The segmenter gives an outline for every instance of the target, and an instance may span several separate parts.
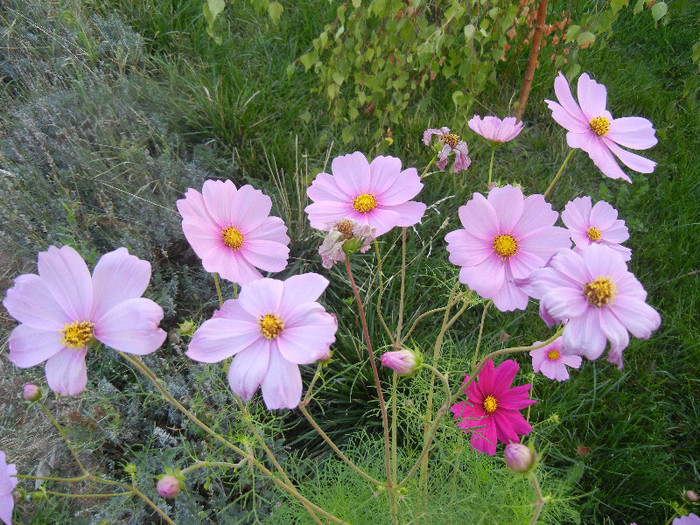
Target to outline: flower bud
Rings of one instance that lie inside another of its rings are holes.
[[[181,487],[181,483],[179,479],[172,475],[165,475],[158,481],[157,486],[157,490],[160,495],[165,498],[170,499],[174,498],[179,492]]]
[[[685,490],[685,496],[689,502],[694,502],[692,503],[698,502],[698,494],[695,492],[691,490],[687,490],[686,492]]]
[[[533,469],[536,463],[536,452],[525,445],[518,443],[512,443],[505,446],[504,458],[508,467],[515,472],[522,473],[526,473]]]
[[[28,401],[33,402],[38,401],[41,397],[41,389],[37,385],[30,383],[26,383],[23,388],[23,398]]]
[[[404,348],[403,350],[391,351],[384,353],[381,357],[381,361],[382,365],[391,369],[398,373],[400,375],[411,375],[417,371],[422,365],[422,357],[418,354],[410,350]]]

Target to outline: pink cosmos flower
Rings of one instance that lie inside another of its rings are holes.
[[[577,198],[567,204],[562,214],[562,220],[569,230],[572,239],[578,249],[583,249],[594,243],[608,246],[618,252],[626,262],[631,259],[631,249],[618,244],[625,241],[630,237],[624,221],[617,220],[618,212],[611,205],[604,201],[600,201],[592,206],[591,197],[585,197]]]
[[[14,504],[12,492],[18,483],[16,476],[17,472],[15,465],[6,463],[6,459],[4,451],[0,451],[0,519],[6,525],[12,525],[12,515]]]
[[[262,386],[263,399],[268,409],[295,408],[301,400],[302,383],[298,364],[309,364],[327,357],[337,329],[337,320],[316,301],[330,282],[314,272],[291,277],[284,281],[266,278],[243,285],[238,299],[226,301],[210,320],[205,321],[194,334],[187,353],[190,358],[200,362],[213,363],[234,356],[228,375],[231,390],[245,400],[251,399],[258,387]]]
[[[672,525],[700,525],[700,517],[693,513],[686,516],[682,516],[678,517],[673,520]]]
[[[10,360],[20,368],[32,367],[44,361],[47,380],[51,389],[61,394],[76,395],[85,388],[87,381],[85,358],[88,350],[95,341],[124,352],[140,355],[152,353],[162,345],[167,333],[157,327],[164,315],[162,308],[149,299],[141,297],[149,283],[151,270],[149,263],[129,254],[126,248],[121,248],[103,255],[97,263],[91,276],[86,264],[76,250],[68,246],[52,247],[38,255],[38,275],[25,274],[18,277],[3,302],[4,308],[22,324],[15,328],[9,338]]]
[[[248,184],[238,189],[232,181],[206,180],[201,193],[190,188],[183,199],[177,200],[177,208],[183,218],[182,227],[188,241],[208,272],[217,272],[223,278],[236,283],[243,284],[263,277],[258,269],[270,272],[282,271],[286,266],[289,253],[287,229],[280,217],[270,217],[271,199]]]
[[[606,107],[606,87],[591,79],[585,72],[578,80],[578,98],[580,105],[574,100],[566,78],[560,71],[554,83],[555,93],[559,103],[545,99],[555,121],[568,130],[567,142],[570,147],[583,149],[589,156],[597,167],[607,176],[613,179],[621,178],[631,183],[630,179],[622,170],[613,156],[617,156],[630,169],[642,173],[652,173],[657,163],[646,158],[630,152],[619,146],[640,150],[648,149],[657,143],[653,126],[649,120],[641,117],[626,117],[614,119]]]
[[[594,244],[578,253],[571,250],[561,250],[551,260],[548,267],[536,271],[527,279],[520,283],[531,296],[540,299],[540,307],[546,321],[566,321],[561,340],[567,353],[582,355],[591,360],[599,358],[610,341],[608,360],[622,368],[622,353],[629,343],[629,331],[636,337],[646,339],[659,327],[661,320],[659,314],[645,302],[647,294],[640,283],[628,269],[619,253],[606,246]]]
[[[491,298],[498,309],[504,311],[527,308],[528,296],[515,284],[514,279],[527,277],[536,269],[543,267],[557,250],[571,247],[567,229],[553,226],[559,216],[544,199],[543,195],[534,195],[524,198],[520,188],[511,186],[495,188],[490,191],[487,199],[477,192],[466,205],[459,208],[460,221],[465,228],[451,232],[445,238],[450,262],[461,267],[459,280],[484,298]]]
[[[495,369],[493,361],[489,360],[480,372],[476,381],[471,383],[465,391],[468,400],[454,404],[451,409],[459,427],[465,432],[473,431],[470,442],[472,447],[491,456],[495,455],[497,441],[504,443],[519,442],[519,435],[528,435],[533,429],[519,411],[537,402],[529,398],[529,384],[511,388],[512,382],[520,367],[514,360],[506,360]],[[465,376],[465,382],[469,380],[469,376]]]
[[[569,379],[569,375],[567,366],[578,369],[581,365],[582,361],[581,357],[576,355],[567,355],[563,348],[562,339],[563,338],[559,337],[544,347],[530,351],[529,353],[532,358],[532,363],[534,372],[540,372],[550,379],[556,380],[561,382]],[[533,344],[536,345],[543,343],[539,341]]]
[[[328,223],[345,218],[354,220],[360,225],[368,225],[375,228],[377,237],[397,226],[406,227],[418,223],[421,219],[427,207],[424,203],[409,201],[418,194],[423,186],[415,168],[401,169],[401,159],[388,156],[379,156],[370,163],[360,151],[343,156],[337,157],[332,161],[332,174],[320,173],[307,190],[307,195],[314,202],[305,208],[312,227],[324,231],[328,228]]]
[[[493,116],[485,116],[482,121],[480,116],[476,115],[468,121],[469,128],[489,141],[497,143],[504,143],[513,140],[521,131],[523,127],[523,122],[517,122],[516,117],[508,117],[502,120]]]
[[[423,361],[421,356],[410,350],[403,348],[405,349],[385,352],[381,357],[382,366],[389,368],[400,375],[411,375],[421,367]]]
[[[455,155],[455,160],[453,166],[453,173],[466,170],[471,165],[471,160],[468,155],[468,148],[466,142],[459,140],[458,136],[450,133],[450,129],[446,127],[438,129],[426,129],[423,135],[423,141],[426,146],[430,146],[433,134],[437,136],[438,160],[436,164],[441,171],[446,167],[449,154],[454,151]]]

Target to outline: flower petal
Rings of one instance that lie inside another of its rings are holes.
[[[53,330],[45,330],[25,324],[20,324],[11,332],[8,342],[10,351],[9,354],[9,360],[19,368],[26,368],[35,366],[45,361],[63,349],[64,347],[60,340],[60,332]]]
[[[339,188],[344,192],[353,198],[365,193],[370,193],[370,166],[364,154],[358,151],[350,154],[334,158],[332,162],[332,173]]]
[[[638,150],[647,149],[654,146],[658,141],[655,135],[655,131],[651,122],[645,118],[639,117],[625,117],[614,119],[610,124],[610,128],[607,137],[622,146]]]
[[[499,229],[499,233],[503,234],[512,233],[522,214],[524,206],[524,200],[521,188],[509,185],[501,188],[496,187],[489,192],[488,200],[496,212]]]
[[[317,273],[306,273],[290,277],[284,281],[283,290],[280,306],[280,315],[284,318],[288,320],[294,316],[297,309],[307,303],[314,302],[318,299],[329,285],[329,280]]]
[[[151,272],[150,263],[130,254],[126,248],[120,248],[102,256],[93,270],[93,304],[92,319],[98,319],[119,303],[129,299],[140,297],[146,289],[150,280]]]
[[[228,378],[230,386],[233,392],[247,402],[252,398],[268,372],[270,353],[270,345],[268,341],[258,341],[257,343],[247,348],[236,354],[230,365],[228,373]]]
[[[589,121],[595,117],[602,116],[606,110],[606,90],[605,86],[591,79],[587,73],[583,73],[578,80],[577,91],[578,99],[581,109]]]
[[[157,350],[163,343],[167,334],[158,326],[164,315],[162,308],[150,299],[138,297],[121,302],[104,314],[100,319],[95,321],[94,336],[105,345],[124,352],[140,355],[148,354]]]
[[[257,320],[268,314],[275,314],[279,315],[281,312],[280,307],[283,294],[284,286],[283,282],[275,279],[264,278],[249,283],[242,287],[238,300],[241,307],[253,318]]]
[[[636,154],[630,152],[620,147],[612,141],[603,139],[610,150],[614,154],[629,168],[640,173],[652,173],[656,167],[656,162]]]
[[[212,363],[221,361],[244,350],[262,338],[260,334],[258,323],[252,320],[234,319],[223,317],[217,317],[205,321],[196,331],[189,345],[186,354],[189,358],[199,362]]]
[[[42,329],[62,330],[66,324],[73,322],[72,318],[66,313],[61,305],[52,296],[44,280],[36,274],[24,274],[17,277],[14,282],[14,286],[7,291],[7,295],[2,303],[10,315],[20,322]]]
[[[76,250],[69,246],[64,246],[60,249],[50,245],[48,251],[39,253],[38,258],[38,272],[55,300],[59,303],[71,320],[89,320],[93,294],[92,279],[86,264]]]
[[[59,394],[68,395],[77,395],[85,389],[87,382],[87,376],[85,359],[87,351],[86,348],[75,350],[65,348],[48,359],[45,367],[45,371],[48,384],[51,389]]]
[[[473,236],[491,243],[498,232],[499,225],[497,215],[493,206],[484,196],[479,193],[474,193],[473,198],[464,205],[459,208],[458,212],[460,220],[465,229]]]
[[[285,359],[280,352],[276,348],[272,347],[270,353],[270,358],[268,371],[262,382],[262,390],[264,403],[268,409],[296,408],[301,400],[302,388],[302,382],[300,372],[297,365]]]

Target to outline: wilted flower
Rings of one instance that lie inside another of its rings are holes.
[[[516,443],[511,443],[506,445],[504,452],[504,459],[508,467],[515,472],[520,473],[524,473],[528,472],[534,468],[536,464],[537,455],[535,451],[524,444]]]
[[[636,337],[646,339],[659,327],[661,320],[659,314],[645,302],[647,294],[640,283],[628,269],[618,252],[606,246],[594,244],[578,253],[571,250],[561,250],[550,261],[548,267],[537,270],[527,279],[520,283],[531,296],[540,299],[540,307],[546,321],[567,322],[561,338],[567,353],[582,355],[592,360],[597,358],[604,352],[608,339],[610,343],[608,360],[622,368],[622,353],[629,343],[629,331]]]
[[[559,216],[544,199],[543,195],[534,195],[524,198],[520,187],[509,186],[491,189],[487,198],[476,192],[466,205],[459,208],[459,217],[464,228],[449,233],[445,238],[450,262],[461,267],[459,280],[484,298],[491,298],[498,309],[504,311],[527,308],[528,296],[515,284],[514,279],[527,277],[535,270],[544,266],[552,255],[561,248],[568,248],[571,244],[567,230],[553,226]]]
[[[342,219],[334,222],[327,225],[329,231],[319,249],[319,253],[322,258],[322,264],[325,268],[330,269],[337,262],[345,261],[346,253],[354,253],[358,251],[362,253],[366,252],[375,237],[375,228],[368,225],[359,225],[352,219]]]
[[[614,179],[621,178],[631,183],[630,178],[624,173],[613,156],[617,156],[630,169],[642,173],[652,173],[657,163],[623,149],[619,145],[638,150],[648,149],[657,143],[653,126],[649,120],[639,117],[626,117],[614,119],[606,107],[606,87],[591,79],[585,72],[578,80],[578,105],[573,97],[567,80],[560,71],[554,83],[554,87],[558,102],[546,100],[555,121],[568,130],[567,143],[572,148],[581,148],[587,153],[597,167],[607,176]]]
[[[280,217],[270,217],[271,199],[248,184],[237,189],[232,181],[206,180],[201,193],[190,188],[183,199],[177,201],[177,208],[183,218],[182,227],[188,241],[208,272],[216,272],[223,278],[241,285],[263,277],[258,269],[270,272],[280,272],[286,267],[289,254],[287,228]]]
[[[167,334],[157,326],[164,316],[162,308],[149,299],[141,297],[150,280],[151,268],[149,263],[129,254],[126,248],[121,248],[103,255],[97,263],[91,276],[83,259],[73,247],[65,246],[59,249],[53,246],[38,255],[38,275],[26,274],[18,277],[2,303],[8,312],[22,324],[15,328],[9,338],[10,360],[19,368],[28,368],[47,360],[45,369],[49,388],[61,394],[76,395],[85,388],[87,381],[85,358],[89,347],[96,341],[121,351],[139,355],[152,353],[162,345]]]
[[[12,525],[12,515],[14,504],[14,499],[12,493],[18,482],[16,477],[17,471],[14,464],[7,464],[4,451],[0,451],[0,519],[7,525]]]
[[[450,129],[446,127],[438,129],[426,129],[423,135],[423,141],[428,147],[431,143],[433,135],[437,136],[436,147],[437,155],[438,160],[436,164],[441,171],[446,167],[448,161],[448,157],[451,152],[455,152],[455,158],[453,166],[453,173],[466,170],[471,165],[471,160],[468,155],[468,148],[466,142],[459,140],[459,136],[450,133]]]
[[[404,227],[414,225],[420,221],[426,209],[426,204],[409,200],[418,194],[423,186],[415,168],[401,169],[401,159],[388,156],[379,156],[369,163],[361,151],[332,159],[332,174],[319,173],[307,191],[307,195],[314,202],[305,208],[311,225],[315,229],[326,230],[329,223],[346,218],[355,220],[359,225],[366,225],[376,228],[376,236],[380,236],[397,226]]]
[[[37,385],[30,383],[26,383],[23,388],[23,398],[27,401],[33,402],[39,400],[41,397],[41,389]]]
[[[258,387],[262,387],[263,400],[268,409],[295,408],[301,400],[302,383],[298,365],[312,363],[320,359],[327,359],[329,347],[335,340],[337,320],[316,301],[330,282],[314,272],[290,277],[284,281],[266,278],[254,281],[242,286],[239,298],[226,301],[213,317],[203,323],[195,333],[189,345],[187,356],[199,362],[212,363],[234,356],[229,368],[229,381],[232,391],[245,400],[251,399]]]
[[[477,381],[471,383],[466,390],[467,400],[455,404],[451,409],[458,425],[466,432],[473,431],[470,442],[472,447],[491,456],[495,455],[497,440],[506,444],[519,441],[518,435],[525,435],[531,432],[532,428],[519,411],[537,402],[528,398],[530,384],[510,388],[513,380],[519,369],[518,364],[513,360],[506,360],[495,369],[493,361],[489,360],[478,375]],[[464,382],[470,380],[467,375]]]
[[[573,199],[566,206],[561,215],[562,220],[569,230],[572,239],[578,248],[585,248],[594,243],[607,246],[618,251],[625,261],[631,260],[631,249],[618,244],[625,241],[630,237],[624,221],[617,219],[618,213],[611,205],[604,201],[600,201],[593,205],[590,196]]]
[[[561,381],[569,380],[569,374],[566,366],[578,369],[582,362],[581,357],[576,355],[567,355],[563,349],[562,338],[560,337],[544,347],[530,351],[529,353],[532,358],[532,363],[534,372],[540,372],[550,379]],[[543,343],[539,341],[533,344],[536,345]]]
[[[493,116],[485,116],[482,121],[480,116],[476,115],[468,121],[469,127],[475,132],[483,137],[487,140],[496,143],[504,143],[513,140],[521,131],[523,127],[523,122],[517,122],[516,117],[508,117],[502,120]]]
[[[400,375],[411,375],[419,369],[422,363],[422,359],[419,355],[412,351],[404,348],[400,350],[385,352],[381,357],[381,362],[383,366],[391,369]]]
[[[174,499],[179,492],[181,488],[181,482],[176,476],[172,475],[165,475],[159,479],[157,483],[157,490],[160,496],[167,499]]]

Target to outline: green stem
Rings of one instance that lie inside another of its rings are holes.
[[[382,314],[381,309],[381,304],[384,290],[383,275],[381,260],[378,243],[375,238],[373,243],[375,248],[377,258],[379,281],[379,289],[377,303],[377,311],[378,317],[390,340],[393,345],[395,342],[392,332],[388,326]]]
[[[493,164],[494,160],[496,147],[494,144],[492,147],[492,151],[490,161],[488,177],[488,181],[487,186],[491,185],[492,179]]]
[[[70,441],[60,425],[57,421],[52,415],[42,401],[37,401],[37,402],[57,429],[65,442],[69,450],[73,456],[81,471],[87,478],[92,478],[92,476],[83,465],[79,458]]]
[[[397,463],[398,459],[397,436],[397,392],[398,374],[394,371],[392,379],[392,420],[391,424],[392,450],[392,459],[393,467],[392,474],[394,480],[398,479],[398,467]]]
[[[445,306],[433,309],[422,313],[417,317],[408,331],[403,337],[399,344],[403,344],[415,329],[419,322],[429,315],[447,310],[452,308],[459,300],[463,299],[467,292],[460,293],[453,300],[454,292],[459,285],[459,283],[457,283],[451,292],[448,302]]]
[[[543,197],[546,199],[554,186],[561,176],[563,172],[564,168],[573,154],[575,150],[572,148],[567,156],[564,161],[551,183],[545,192],[544,191]]]
[[[420,177],[421,180],[427,177],[427,174],[428,170],[436,160],[437,159],[437,155],[436,153],[425,168]]]
[[[35,476],[27,475],[18,475],[13,476],[19,479],[38,480],[44,481],[67,482],[77,482],[86,480],[91,478],[90,476],[85,474],[81,476],[77,477],[70,478],[48,477]]]
[[[76,494],[64,493],[52,491],[47,491],[44,492],[49,495],[57,496],[61,497],[78,498],[99,498],[103,497],[105,498],[123,496],[131,496],[134,494],[131,492],[101,493],[85,494]]]
[[[184,475],[195,470],[202,468],[216,467],[225,468],[230,468],[237,469],[243,466],[248,462],[245,458],[237,463],[223,462],[197,461],[195,464],[180,471],[180,474]]]
[[[406,265],[406,227],[402,227],[402,261],[401,270],[400,293],[399,313],[396,336],[396,341],[401,341],[401,334],[403,322],[405,287]]]
[[[221,290],[219,282],[218,275],[216,272],[212,273],[212,274],[214,278],[215,287],[217,292],[220,308],[223,304],[223,299]]]
[[[481,343],[486,314],[489,307],[493,302],[491,299],[486,304],[483,311],[479,329],[477,342],[474,356],[472,362],[472,368],[476,365]]]
[[[532,518],[529,525],[535,525],[543,509],[545,502],[537,479],[534,472],[530,474],[530,478],[532,482],[537,496],[537,500],[534,504],[536,508]]]

